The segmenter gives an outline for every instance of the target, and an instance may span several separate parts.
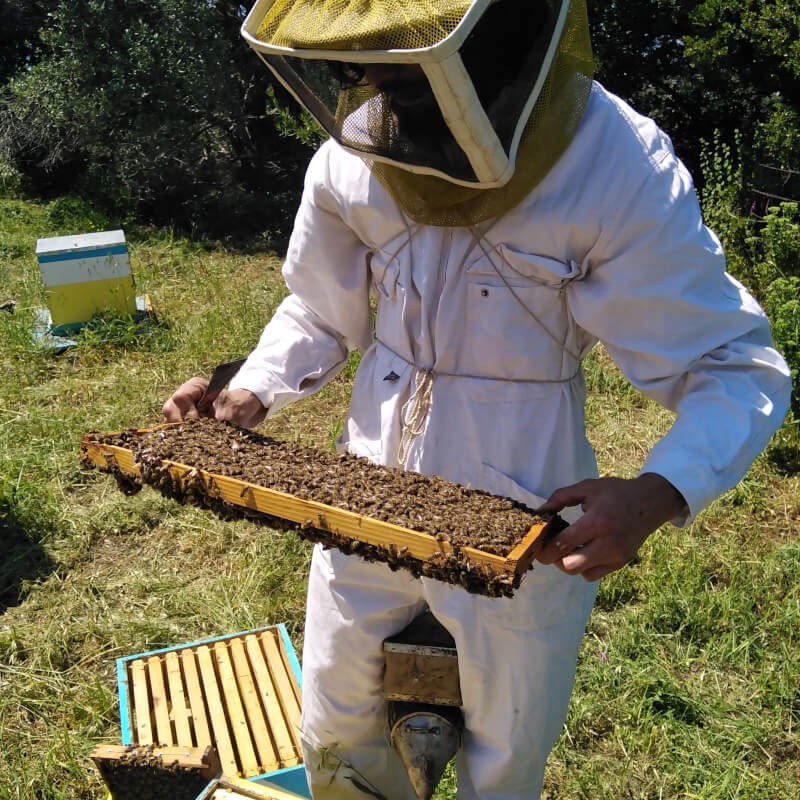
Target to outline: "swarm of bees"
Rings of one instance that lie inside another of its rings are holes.
[[[365,560],[385,563],[394,571],[404,569],[416,577],[427,577],[462,586],[471,593],[495,597],[510,597],[521,582],[521,575],[510,573],[497,573],[483,565],[473,563],[457,550],[451,553],[438,553],[423,561],[409,556],[406,548],[393,546],[382,547],[313,527],[300,525],[297,533],[301,538],[321,543],[326,547],[336,548],[348,555],[357,555]]]
[[[175,763],[164,763],[162,757],[154,753],[154,745],[135,747],[117,759],[96,762],[102,777],[114,800],[162,800],[166,798],[173,800],[194,800],[208,783],[207,779],[196,770],[182,767]]]
[[[515,501],[422,474],[380,466],[346,453],[335,453],[277,440],[227,422],[204,419],[146,431],[127,431],[99,436],[97,440],[132,450],[141,475],[135,480],[109,462],[108,467],[125,493],[137,491],[144,482],[180,503],[210,509],[224,519],[247,518],[284,530],[296,530],[301,537],[373,561],[385,562],[391,567],[461,585],[469,591],[494,596],[510,596],[519,584],[520,575],[493,572],[489,567],[470,562],[460,551],[465,545],[504,558],[540,518],[534,511]],[[404,548],[378,546],[337,534],[310,520],[299,525],[250,508],[225,502],[214,484],[197,467],[208,473],[223,475],[421,532],[452,545],[452,552],[439,554],[424,561],[410,557]],[[173,475],[164,461],[189,465],[183,475]]]

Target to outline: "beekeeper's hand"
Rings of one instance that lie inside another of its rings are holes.
[[[231,421],[245,427],[254,427],[265,418],[267,411],[256,395],[245,389],[223,390],[215,395],[205,396],[208,383],[208,379],[198,376],[190,379],[178,388],[162,407],[162,413],[166,422],[176,422],[191,418],[208,417]]]
[[[556,512],[566,507],[580,505],[584,512],[582,516],[545,544],[538,558],[541,563],[554,565],[568,574],[581,575],[587,580],[596,580],[626,565],[635,557],[646,538],[665,522],[681,517],[686,513],[686,503],[679,491],[666,479],[656,473],[645,473],[634,479],[606,478],[585,480],[555,491],[538,510],[544,512]]]
[[[232,390],[222,390],[213,403],[214,415],[216,419],[228,420],[245,427],[253,427],[260,423],[265,418],[267,411],[256,395],[246,389],[234,389]]]

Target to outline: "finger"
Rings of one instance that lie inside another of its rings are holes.
[[[535,559],[544,565],[553,564],[562,558],[563,554],[555,545],[554,540],[547,541]]]
[[[586,549],[582,549],[565,555],[560,561],[561,567],[567,574],[574,575],[581,574],[597,566],[592,557],[592,553]]]
[[[561,561],[561,567],[566,573],[574,575],[579,574],[588,581],[597,580],[629,564],[631,559],[622,559],[606,549],[603,542],[599,540],[595,540],[588,545],[565,556]]]
[[[538,558],[541,563],[553,563],[570,553],[589,544],[595,537],[590,525],[582,517],[551,538],[547,540]]]
[[[170,422],[179,422],[188,419],[195,419],[201,415],[195,405],[189,403],[169,401],[162,407],[162,413],[165,421]]]
[[[581,505],[587,498],[590,488],[591,481],[585,480],[574,484],[560,488],[554,491],[544,503],[536,509],[540,512],[559,511],[565,507]]]
[[[180,422],[183,418],[183,413],[171,398],[165,402],[162,408],[162,413],[163,417],[166,422]]]
[[[222,390],[217,394],[213,403],[213,412],[216,419],[233,422],[240,425],[246,426],[240,410],[233,401],[230,394],[227,390]]]
[[[616,569],[609,560],[601,542],[594,540],[588,544],[564,556],[560,561],[560,568],[569,575],[580,575],[589,580],[594,580],[594,576],[599,577]]]
[[[576,571],[571,564],[568,568],[560,560],[553,563],[553,565],[564,573],[573,576],[580,574],[581,577],[588,582],[597,581],[619,568],[608,565],[587,566],[583,571]]]
[[[218,419],[229,420],[245,427],[253,427],[263,420],[266,415],[266,409],[256,395],[248,390],[237,389],[235,390],[222,392],[215,404],[216,415]]]
[[[619,568],[606,565],[600,565],[588,569],[581,573],[582,577],[587,581],[591,582],[599,580],[615,571]]]
[[[197,410],[192,402],[183,398],[177,398],[173,397],[168,400],[162,408],[162,414],[166,422],[179,422],[185,419],[197,416]]]
[[[197,404],[203,396],[208,383],[206,379],[199,377],[194,377],[182,384],[166,402],[162,408],[162,414],[167,422],[176,422],[185,419],[199,416],[197,409]]]

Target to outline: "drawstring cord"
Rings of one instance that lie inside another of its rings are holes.
[[[513,380],[483,376],[461,374],[460,377],[493,380],[500,380],[516,383],[569,383],[579,374],[581,357],[567,346],[566,341],[560,341],[527,305],[510,284],[493,259],[492,254],[498,255],[503,263],[513,271],[517,271],[505,258],[499,248],[487,238],[487,234],[498,220],[492,220],[482,231],[476,226],[471,226],[472,244],[461,260],[462,268],[468,256],[477,245],[506,288],[533,321],[562,351],[575,361],[575,369],[569,377],[559,379]],[[398,462],[401,466],[405,465],[413,441],[423,433],[431,404],[433,380],[435,372],[432,368],[417,367],[413,391],[401,409],[401,433],[397,456]],[[400,253],[411,241],[419,225],[411,224],[403,214],[406,225],[406,236],[395,252],[391,254],[390,260],[396,260]],[[457,376],[456,373],[436,371],[440,374]],[[394,350],[379,340],[381,344],[395,354]],[[414,366],[413,362],[398,356]]]
[[[433,371],[429,369],[419,369],[415,377],[415,385],[412,393],[401,409],[401,416],[402,428],[397,457],[400,464],[404,466],[413,440],[423,432],[431,402]]]

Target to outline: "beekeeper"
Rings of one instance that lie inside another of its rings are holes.
[[[362,352],[341,444],[353,453],[562,512],[573,524],[547,547],[512,599],[492,599],[316,546],[311,565],[303,658],[303,741],[309,781],[316,800],[414,797],[399,760],[387,745],[381,687],[382,643],[428,606],[456,639],[466,731],[457,767],[460,800],[530,800],[540,795],[546,759],[562,727],[572,688],[578,650],[600,577],[628,563],[648,536],[666,520],[683,526],[719,494],[736,484],[782,421],[789,399],[789,369],[772,347],[768,323],[752,296],[726,272],[720,242],[703,224],[690,176],[657,126],[593,81],[585,0],[259,0],[244,25],[244,35],[283,83],[330,134],[310,163],[283,271],[289,291],[232,385],[215,400],[214,415],[249,426],[318,390],[342,369],[352,349]],[[677,415],[632,479],[598,478],[595,457],[585,435],[583,357],[600,340],[633,385]],[[163,407],[167,420],[193,416],[206,383],[196,377],[183,385]]]

